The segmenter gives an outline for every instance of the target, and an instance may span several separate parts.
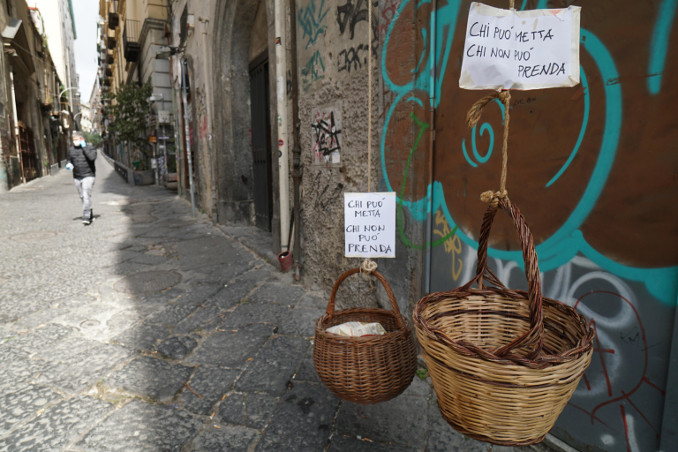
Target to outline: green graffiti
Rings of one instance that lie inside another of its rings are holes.
[[[399,236],[402,241],[407,247],[411,248],[424,250],[429,244],[428,240],[425,244],[414,244],[405,234],[403,223],[404,223],[403,216],[404,215],[403,202],[405,188],[412,159],[420,141],[426,131],[431,125],[418,119],[414,113],[410,113],[410,116],[419,128],[419,132],[409,153],[401,187],[400,194],[397,199],[397,214],[396,219]],[[430,243],[433,248],[442,244],[456,233],[458,227],[456,224],[453,229],[446,235]]]

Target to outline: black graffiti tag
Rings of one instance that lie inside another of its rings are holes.
[[[315,134],[314,153],[326,156],[330,155],[332,152],[341,150],[339,139],[339,134],[342,132],[336,128],[334,113],[330,111],[328,119],[325,115],[311,124]]]
[[[342,36],[346,29],[347,25],[350,25],[350,39],[354,38],[356,24],[361,21],[367,20],[368,18],[367,2],[364,0],[357,0],[357,4],[353,5],[352,0],[347,0],[346,4],[337,8],[338,14],[337,19]]]
[[[363,51],[367,51],[369,46],[361,44],[359,46],[346,50],[342,50],[338,55],[338,70],[341,71],[347,70],[350,74],[351,70],[361,69],[363,64],[367,64],[367,57],[364,55],[361,61],[360,52]]]

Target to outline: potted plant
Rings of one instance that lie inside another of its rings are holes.
[[[116,135],[118,141],[126,143],[132,148],[131,159],[129,163],[134,174],[134,184],[145,185],[154,183],[154,175],[148,164],[151,153],[147,140],[147,132],[152,111],[151,104],[149,100],[152,92],[152,88],[149,82],[143,85],[132,83],[120,86],[115,94],[109,94],[106,98],[110,101],[109,114],[111,120],[109,131]]]

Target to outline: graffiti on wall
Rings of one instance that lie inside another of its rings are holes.
[[[357,25],[361,22],[368,24],[369,14],[369,5],[368,0],[346,0],[345,4],[337,7],[337,20],[340,35],[347,38],[352,42],[357,35],[360,42],[365,39],[364,32],[359,30],[356,34]],[[348,71],[360,69],[367,64],[369,48],[369,44],[359,44],[357,45],[352,45],[340,51],[338,57],[338,67],[339,71]],[[372,51],[373,58],[378,58],[379,36],[379,27],[378,18],[374,17],[378,9],[378,1],[373,2],[373,12],[372,29],[368,39],[371,39]]]
[[[445,253],[449,255],[449,259],[451,270],[449,276],[451,276],[453,280],[458,280],[461,273],[464,267],[463,260],[460,256],[462,251],[462,244],[459,236],[455,234],[456,229],[451,230],[441,210],[437,210],[435,216],[435,227],[432,234],[436,237],[445,239],[443,245]]]
[[[568,407],[559,431],[605,450],[655,450],[660,432],[668,350],[662,346],[670,335],[678,288],[678,249],[674,218],[664,222],[661,214],[665,190],[675,194],[675,146],[677,125],[670,99],[676,99],[676,87],[666,83],[667,75],[676,73],[675,43],[668,38],[676,32],[677,0],[663,0],[656,5],[627,5],[641,10],[636,17],[654,18],[643,23],[616,13],[616,2],[602,2],[597,10],[582,8],[580,87],[515,93],[512,98],[508,188],[512,199],[521,207],[534,233],[547,295],[576,307],[595,322],[597,337],[596,357]],[[380,147],[385,188],[398,193],[399,216],[423,223],[432,214],[432,243],[420,243],[406,235],[405,221],[399,221],[399,237],[407,247],[433,249],[432,281],[437,290],[451,288],[472,278],[479,225],[485,207],[478,199],[479,192],[498,188],[501,138],[506,111],[499,101],[488,106],[481,122],[470,132],[463,129],[466,110],[480,95],[458,89],[458,68],[469,1],[440,3],[434,12],[431,0],[403,0],[393,14],[390,1],[383,4],[381,26],[386,24],[380,52],[383,86],[383,123]],[[512,288],[523,284],[522,259],[509,224],[498,224],[496,233],[508,247],[490,249],[501,280]],[[429,152],[420,132],[430,125],[425,112],[432,108],[444,122],[437,121],[433,182],[417,186],[425,168],[416,158]],[[637,37],[632,48],[623,47],[617,35],[620,24]],[[519,9],[546,8],[549,2],[524,0]],[[409,40],[418,42],[415,55],[401,45]],[[663,149],[641,157],[639,149]],[[386,5],[391,21],[385,21]],[[412,32],[412,23],[422,28]]]
[[[361,44],[356,47],[354,47],[340,51],[338,55],[338,72],[345,71],[351,72],[351,70],[358,70],[367,65],[367,60],[368,46]]]
[[[301,69],[301,75],[302,87],[304,91],[307,91],[310,86],[316,81],[324,78],[325,67],[322,56],[317,49],[312,55],[307,62]]]
[[[318,109],[314,111],[311,125],[312,141],[312,164],[339,164],[341,152],[341,115],[339,110],[335,108],[330,108],[326,109]]]
[[[302,31],[302,39],[306,40],[306,48],[315,43],[319,36],[325,31],[326,27],[323,23],[326,15],[329,11],[329,7],[325,5],[325,0],[310,0],[306,6],[300,8],[297,15],[297,22]]]
[[[305,92],[309,90],[315,82],[324,78],[325,70],[325,62],[321,53],[317,48],[313,51],[319,37],[325,33],[327,28],[325,24],[326,17],[331,8],[325,4],[325,0],[311,0],[304,6],[300,7],[297,16],[297,22],[298,26],[301,30],[302,39],[304,39],[306,50],[310,47],[312,51],[311,55],[306,61],[301,63],[301,82],[302,88]]]

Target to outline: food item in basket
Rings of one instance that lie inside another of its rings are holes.
[[[325,331],[342,336],[354,337],[361,336],[365,336],[382,335],[386,333],[386,331],[380,323],[376,322],[366,323],[364,322],[350,321],[329,328]]]

